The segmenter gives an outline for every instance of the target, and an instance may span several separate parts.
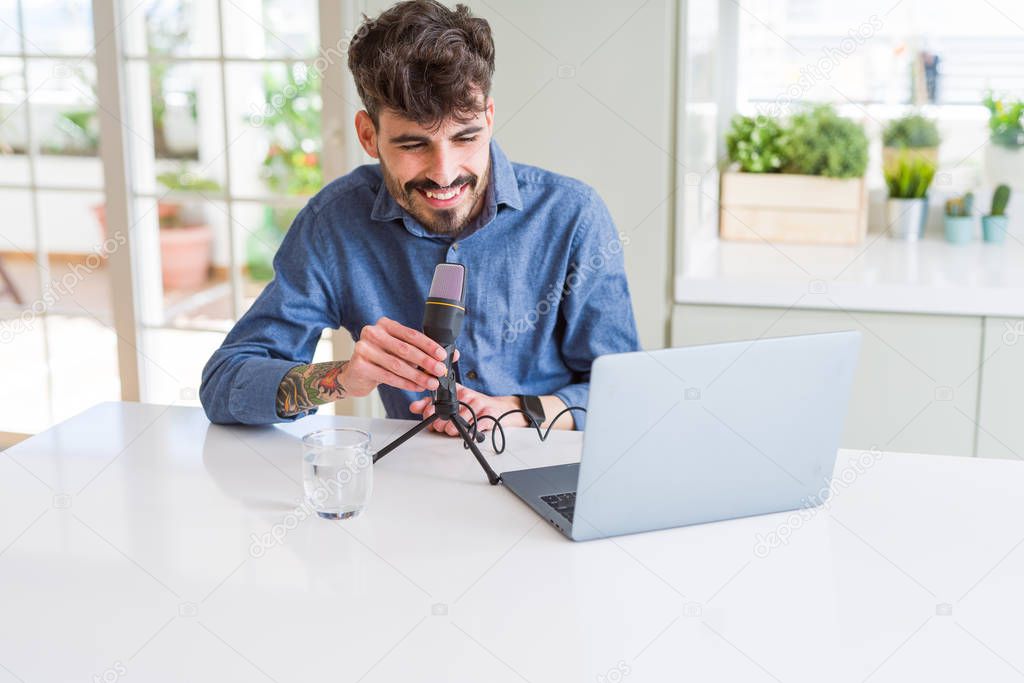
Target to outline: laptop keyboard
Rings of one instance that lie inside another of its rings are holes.
[[[568,492],[564,493],[554,494],[543,496],[540,498],[552,508],[564,516],[569,522],[573,522],[573,516],[576,497],[576,492]]]

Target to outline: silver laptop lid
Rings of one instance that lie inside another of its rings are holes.
[[[698,346],[602,356],[593,363],[572,536],[582,540],[799,508],[815,501],[831,479],[860,345],[860,332],[853,331]]]

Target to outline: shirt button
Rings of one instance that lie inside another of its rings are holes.
[[[471,370],[467,373],[467,378],[475,380],[478,376],[476,372],[477,371]]]

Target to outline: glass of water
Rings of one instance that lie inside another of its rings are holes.
[[[320,517],[327,519],[345,519],[357,516],[366,506],[372,493],[373,475],[372,456],[369,452],[370,434],[362,430],[346,428],[334,428],[316,431],[303,437],[303,482],[307,501]]]

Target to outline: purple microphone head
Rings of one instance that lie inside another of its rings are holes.
[[[427,298],[441,298],[459,302],[459,304],[464,305],[465,285],[465,268],[462,264],[448,263],[441,263],[436,266],[430,289]]]

